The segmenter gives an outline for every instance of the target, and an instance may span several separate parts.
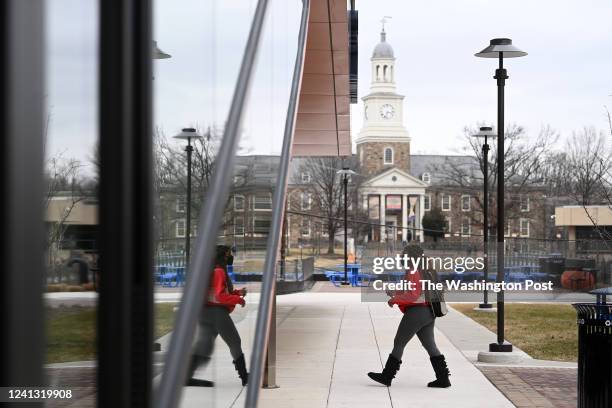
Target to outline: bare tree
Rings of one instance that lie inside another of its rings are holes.
[[[566,192],[577,204],[585,206],[595,204],[601,204],[606,195],[604,184],[607,176],[612,168],[612,156],[608,150],[604,134],[591,127],[575,133],[567,142],[564,151],[564,162],[568,169],[561,174],[564,183]]]
[[[44,199],[44,206],[46,214],[50,213],[50,207],[53,200],[62,199],[62,207],[59,212],[53,211],[54,218],[47,221],[47,233],[46,246],[48,269],[51,274],[56,274],[63,267],[59,256],[61,247],[67,227],[68,221],[74,209],[79,203],[87,198],[92,193],[83,188],[83,179],[81,173],[82,164],[78,160],[71,158],[64,158],[62,153],[46,160],[45,166],[46,192]]]
[[[558,140],[558,134],[549,126],[543,126],[536,138],[529,138],[524,127],[513,124],[508,126],[504,133],[504,184],[510,194],[510,199],[505,200],[505,212],[510,216],[519,209],[520,201],[515,198],[528,193],[536,188],[542,188],[548,155],[551,148]],[[441,177],[441,189],[466,193],[470,192],[476,203],[468,215],[473,222],[481,222],[483,213],[483,199],[482,192],[484,182],[488,183],[490,208],[495,208],[496,204],[497,174],[496,170],[498,165],[497,154],[497,144],[495,138],[489,138],[489,170],[487,180],[484,180],[484,159],[482,153],[482,139],[471,137],[478,132],[479,126],[465,126],[462,137],[464,143],[460,151],[466,156],[449,156],[442,164],[430,165],[430,171]],[[492,212],[489,216],[490,228],[494,230],[497,224],[496,215]]]
[[[322,221],[323,227],[327,233],[328,243],[328,254],[334,254],[334,248],[335,236],[343,226],[344,212],[344,201],[343,178],[336,173],[342,169],[349,159],[334,157],[308,157],[299,165],[298,174],[309,173],[311,182],[304,186],[304,191],[311,195],[313,206],[319,214],[325,217]],[[350,219],[354,219],[353,215],[357,212],[356,200],[360,177],[352,176],[348,186],[347,196],[352,203]],[[351,168],[355,170],[355,162],[351,160]],[[300,210],[298,207],[291,210]]]

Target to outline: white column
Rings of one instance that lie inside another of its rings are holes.
[[[424,214],[424,195],[421,195],[419,199],[419,203],[417,219],[419,220],[419,228],[421,229],[420,234],[420,242],[424,242],[424,232],[422,229],[422,221]]]
[[[385,242],[386,240],[386,235],[385,214],[386,210],[385,197],[384,193],[379,195],[380,199],[380,225],[381,223],[380,232],[380,242]]]
[[[402,235],[402,241],[407,241],[408,231],[407,226],[408,228],[408,202],[406,194],[402,194],[402,221],[401,219],[402,227],[402,232],[401,237]]]
[[[368,215],[367,218],[368,222],[370,221],[369,216],[369,198],[368,194],[364,194],[363,199],[363,208],[364,212]],[[368,240],[368,235],[366,234],[365,238],[365,242],[369,241]],[[371,232],[372,227],[370,226],[369,225],[370,231],[368,234],[372,233]]]

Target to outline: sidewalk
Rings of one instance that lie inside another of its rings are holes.
[[[365,374],[369,371],[380,371],[392,347],[393,338],[402,313],[380,303],[362,303],[358,293],[306,293],[278,296],[277,329],[277,382],[279,388],[261,390],[259,407],[269,408],[394,407],[467,407],[486,406],[492,408],[513,406],[439,329],[436,333],[438,346],[446,356],[451,372],[452,387],[448,389],[430,389],[425,385],[435,377],[428,356],[415,337],[405,351],[402,367],[392,386],[388,388],[372,382]],[[198,370],[197,377],[215,379],[216,387],[211,389],[188,387],[183,394],[182,407],[214,406],[219,407],[243,407],[245,391],[240,386],[226,346],[219,340],[213,362],[204,370]],[[257,305],[252,303],[237,326],[243,338],[244,351],[250,350]],[[164,350],[167,339],[161,343]]]

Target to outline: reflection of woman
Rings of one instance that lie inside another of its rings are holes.
[[[422,277],[421,270],[417,269],[408,271],[405,280],[412,282],[414,290],[392,293],[388,303],[390,307],[397,304],[403,315],[394,340],[394,346],[381,373],[368,372],[368,376],[375,381],[389,387],[399,369],[404,349],[415,333],[423,346],[429,354],[431,363],[436,375],[436,380],[428,383],[428,387],[445,388],[451,385],[449,379],[450,374],[446,364],[445,358],[438,349],[435,342],[434,333],[435,318],[430,303],[421,289],[420,281]],[[417,245],[409,245],[404,248],[403,254],[407,254],[410,259],[423,258],[423,249]]]
[[[207,296],[207,306],[199,318],[199,333],[189,369],[187,386],[201,386],[210,387],[214,385],[211,381],[194,379],[193,375],[198,366],[209,362],[217,335],[221,337],[229,347],[235,367],[244,387],[247,383],[248,377],[244,355],[241,346],[241,339],[230,314],[238,304],[244,307],[245,301],[246,289],[235,290],[226,270],[229,248],[221,245],[217,247],[213,274]]]

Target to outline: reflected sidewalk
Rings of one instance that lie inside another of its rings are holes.
[[[377,385],[365,375],[368,371],[381,369],[392,347],[394,334],[401,317],[399,311],[380,303],[361,303],[360,293],[338,293],[308,292],[279,296],[277,302],[277,382],[280,388],[262,390],[259,406],[267,408],[390,407],[406,406],[419,407],[464,407],[485,406],[492,407],[514,407],[439,329],[436,333],[438,346],[446,356],[451,372],[452,387],[448,389],[430,389],[425,385],[435,377],[428,358],[416,338],[407,346],[400,372],[390,388]],[[183,394],[182,407],[198,407],[208,403],[220,407],[243,406],[245,393],[239,384],[226,346],[218,340],[216,352],[210,367],[199,371],[197,377],[216,380],[217,387],[210,389],[188,387]],[[257,304],[250,304],[237,326],[243,338],[245,351],[250,350]]]

